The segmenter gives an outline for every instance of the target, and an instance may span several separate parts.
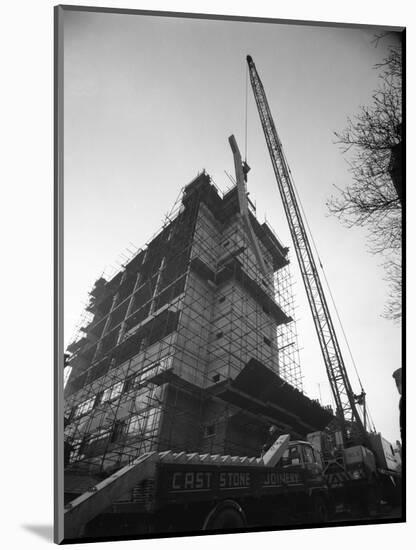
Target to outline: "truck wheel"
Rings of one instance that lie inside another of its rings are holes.
[[[318,495],[312,499],[312,518],[314,523],[327,523],[329,515],[327,503],[323,497]]]
[[[210,512],[206,518],[203,525],[203,530],[222,530],[237,529],[245,527],[246,523],[246,520],[244,512],[240,506],[234,501],[224,501],[218,505],[212,510]]]

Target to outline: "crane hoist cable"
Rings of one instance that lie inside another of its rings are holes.
[[[329,293],[334,310],[341,329],[342,334],[350,356],[360,387],[362,392],[364,389],[349,342],[343,325],[335,299],[326,274],[324,266],[322,261],[312,232],[309,223],[307,216],[296,185],[289,165],[287,161],[285,153],[281,151],[285,158],[291,178],[292,183],[302,214],[308,234],[313,246],[322,273],[324,278],[325,284]]]
[[[324,266],[322,261],[312,232],[309,223],[299,192],[295,183],[291,169],[283,150],[282,151],[282,155],[284,156],[287,167],[290,174],[291,180],[302,214],[302,216],[305,222],[306,229],[319,263],[320,268],[324,278],[325,284],[330,296],[332,305],[334,309],[343,337],[345,343],[361,390],[361,396],[365,393],[361,378],[351,349],[349,341],[344,328],[334,296],[326,274]],[[367,404],[362,414],[367,416],[375,431],[375,425],[369,410],[368,406]]]

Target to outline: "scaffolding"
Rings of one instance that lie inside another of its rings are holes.
[[[302,390],[294,310],[293,288],[286,252],[268,225],[257,222],[254,206],[250,205],[250,215],[268,271],[266,276],[258,267],[239,213],[235,187],[222,194],[204,171],[181,192],[161,228],[142,249],[137,250],[109,280],[100,276],[91,292],[87,309],[88,317],[69,346],[71,374],[65,388],[65,439],[67,443],[67,470],[73,473],[107,475],[144,453],[152,450],[167,450],[239,453],[242,447],[241,437],[221,439],[218,432],[227,430],[230,423],[242,423],[246,434],[259,432],[259,422],[272,422],[273,418],[259,418],[249,411],[241,410],[210,395],[209,390],[224,381],[235,379],[250,359],[255,358],[298,390]],[[218,440],[223,441],[223,448],[218,448]],[[254,443],[252,453],[259,452]]]
[[[294,387],[303,393],[303,379],[300,362],[298,336],[297,330],[296,311],[294,284],[293,276],[290,263],[275,274],[276,301],[281,305],[283,309],[292,320],[290,323],[279,325],[277,328],[277,344],[279,351],[280,372],[282,377]]]

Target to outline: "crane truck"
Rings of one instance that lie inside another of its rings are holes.
[[[391,445],[378,433],[368,433],[367,426],[366,393],[361,386],[361,394],[355,394],[349,378],[308,235],[307,228],[303,219],[289,167],[274,122],[263,85],[259,76],[252,57],[248,55],[247,60],[249,77],[274,172],[290,231],[314,323],[326,370],[336,407],[336,420],[333,424],[333,433],[315,433],[310,436],[310,440],[323,454],[325,465],[324,471],[333,493],[339,492],[342,502],[349,501],[351,506],[363,503],[375,514],[381,498],[396,501],[400,499],[401,480],[400,467]],[[358,413],[362,406],[362,414]]]

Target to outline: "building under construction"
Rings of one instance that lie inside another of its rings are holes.
[[[288,252],[267,224],[257,221],[254,205],[247,200],[247,213],[244,217],[237,185],[222,195],[205,172],[186,186],[162,229],[109,280],[99,278],[90,293],[88,322],[67,349],[71,371],[65,390],[65,430],[66,450],[65,491],[69,500],[94,484],[94,480],[106,476],[149,450],[166,450],[258,456],[271,423],[296,438],[325,427],[333,414],[303,394],[293,311],[292,285],[288,268]]]

